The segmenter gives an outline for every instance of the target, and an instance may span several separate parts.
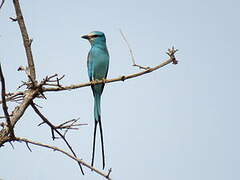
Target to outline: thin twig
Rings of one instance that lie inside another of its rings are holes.
[[[55,151],[61,152],[62,153],[74,160],[86,167],[90,169],[100,175],[104,177],[109,180],[113,180],[108,176],[110,175],[106,174],[103,172],[99,170],[94,167],[93,167],[81,159],[78,158],[63,150],[57,147],[46,144],[45,144],[38,142],[33,141],[28,139],[19,137],[15,137],[14,140],[15,141],[23,142],[39,146],[51,149]]]
[[[0,65],[0,76],[2,89],[1,90],[2,103],[2,107],[4,114],[5,115],[9,130],[10,136],[13,137],[14,137],[14,130],[10,120],[10,117],[8,112],[8,108],[6,102],[5,93],[6,95],[5,85],[5,81],[1,66],[1,63]]]
[[[127,39],[122,30],[121,29],[119,30],[121,35],[122,35],[123,38],[126,43],[130,53],[133,65],[133,66],[140,67],[138,68],[147,70],[151,67],[147,67],[136,64],[135,58],[134,57],[133,52],[130,46],[130,44]]]
[[[59,126],[58,124],[58,127],[62,127],[67,124],[71,122],[75,122],[79,120],[81,118],[76,118],[78,119],[72,119],[60,124]]]
[[[16,98],[16,97],[20,96],[20,97],[24,95],[24,92],[14,92],[16,93],[12,93],[6,94],[7,98],[6,96],[6,102],[8,101],[12,101],[11,100]],[[3,101],[0,101],[0,105],[2,102]]]
[[[2,7],[5,1],[6,0],[2,0],[1,4],[0,5],[0,11]]]
[[[70,150],[74,156],[74,157],[78,158],[77,157],[75,153],[70,145],[64,136],[64,135],[61,134],[49,120],[42,114],[34,104],[35,103],[31,102],[31,106],[33,109],[44,122],[50,126],[52,133],[53,139],[54,137],[53,131],[54,131],[63,139],[67,146]],[[78,163],[82,173],[84,176],[84,173],[82,167],[80,163]]]
[[[127,45],[130,52],[131,57],[133,65],[137,63],[135,63],[135,59],[133,53],[133,52],[127,39],[126,38],[126,37],[120,28],[120,31],[119,29],[120,33],[122,36]]]

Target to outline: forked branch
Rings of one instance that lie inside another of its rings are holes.
[[[42,120],[51,128],[52,136],[53,140],[55,139],[54,132],[55,131],[63,140],[66,144],[67,146],[70,150],[75,158],[77,158],[76,154],[75,153],[69,143],[66,139],[64,135],[62,135],[58,129],[42,114],[38,109],[32,101],[31,104],[31,105],[33,109]],[[84,175],[84,174],[81,164],[78,162],[80,169],[83,175]]]

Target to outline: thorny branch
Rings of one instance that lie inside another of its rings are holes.
[[[173,48],[172,46],[172,49],[168,49],[168,50],[167,54],[169,55],[169,59],[160,64],[156,66],[140,72],[124,76],[124,75],[120,77],[111,79],[107,79],[95,81],[93,81],[85,83],[73,85],[68,86],[56,87],[44,87],[42,88],[43,92],[58,91],[68,90],[80,88],[97,84],[106,83],[110,83],[120,81],[125,81],[125,80],[141,76],[142,75],[155,71],[165,66],[170,63],[177,64],[177,61],[175,57],[175,53],[179,50]]]
[[[34,104],[35,103],[31,102],[31,105],[33,109],[46,124],[51,128],[52,136],[53,140],[55,139],[54,132],[54,131],[63,139],[67,146],[70,150],[72,152],[73,156],[77,158],[76,154],[75,153],[70,145],[66,139],[65,136],[60,133],[60,131],[58,131],[57,127],[56,127],[42,114]],[[80,169],[83,175],[84,175],[84,174],[81,164],[78,162]]]
[[[26,142],[25,143],[27,144],[31,144],[47,148],[52,149],[52,150],[60,152],[64,154],[74,160],[86,167],[90,169],[100,175],[104,177],[108,180],[113,180],[110,177],[111,170],[106,174],[103,172],[90,165],[81,159],[78,158],[63,150],[57,147],[46,144],[45,144],[38,142],[33,141],[28,139],[19,137],[15,137],[12,141]]]
[[[177,64],[177,61],[175,57],[175,53],[178,51],[173,47],[172,49],[168,49],[167,55],[168,54],[169,55],[169,59],[160,64],[156,66],[143,71],[125,76],[122,76],[118,78],[109,79],[98,81],[94,81],[86,83],[68,86],[64,86],[60,85],[59,80],[63,78],[63,76],[59,78],[55,75],[51,76],[48,76],[35,86],[35,89],[31,89],[31,88],[23,92],[9,93],[7,95],[12,98],[8,99],[11,100],[15,97],[18,96],[23,96],[23,99],[21,104],[15,108],[13,112],[12,111],[11,124],[14,126],[16,123],[21,117],[25,111],[27,107],[31,104],[33,99],[37,97],[39,97],[40,94],[44,96],[43,92],[69,90],[84,87],[89,86],[93,84],[108,83],[119,81],[125,81],[123,80],[134,78],[154,71],[170,63]],[[0,146],[4,144],[6,142],[13,140],[13,139],[7,136],[7,133],[5,129],[4,129],[0,131]],[[94,171],[103,176],[109,179],[109,176],[104,174],[104,176],[101,171],[100,171],[94,168],[95,170]],[[85,163],[86,164],[81,164],[91,169],[93,168],[89,165]],[[36,113],[43,119],[45,119],[45,122],[47,122],[45,116],[44,118],[39,114],[40,113]],[[54,127],[48,120],[48,124],[50,127]],[[65,142],[70,150],[71,150],[71,146],[66,142]],[[46,86],[50,86],[48,85],[52,86],[54,85],[58,87],[43,87]],[[65,136],[60,133],[60,138],[61,134],[64,141],[64,137]],[[72,159],[77,159],[74,154]],[[56,78],[55,80],[52,78]],[[55,131],[56,132],[57,128]]]

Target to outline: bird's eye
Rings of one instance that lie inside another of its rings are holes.
[[[95,38],[99,36],[97,35],[92,35],[91,38]]]

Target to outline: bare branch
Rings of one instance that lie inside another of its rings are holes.
[[[12,124],[15,125],[16,123],[21,117],[24,113],[27,108],[32,100],[37,96],[39,90],[37,89],[38,90],[33,90],[27,91],[25,92],[25,96],[22,103],[14,109],[13,114],[12,112],[13,116],[11,119]]]
[[[65,135],[62,135],[54,125],[40,112],[33,102],[31,102],[31,105],[33,109],[46,124],[51,128],[52,136],[53,140],[55,139],[54,132],[54,131],[63,139],[67,146],[70,150],[74,156],[74,157],[78,158],[77,157],[75,153],[69,143],[64,136]],[[82,167],[80,163],[78,163],[81,171],[84,176],[84,173]]]
[[[32,89],[24,92],[24,97],[22,101],[19,106],[16,106],[11,114],[10,119],[12,127],[14,128],[15,125],[22,116],[32,100],[33,99],[39,94],[39,89]],[[10,141],[8,140],[12,138],[8,136],[8,129],[6,128],[2,128],[0,131],[0,146],[2,146],[5,142]]]
[[[76,118],[78,119],[72,119],[60,124],[61,125],[55,126],[57,129],[77,129],[72,127],[74,127],[86,125],[88,124],[84,123],[80,123],[76,124],[76,122],[81,118]]]
[[[14,137],[14,130],[10,120],[10,117],[8,112],[8,108],[6,102],[5,96],[6,92],[5,87],[5,81],[1,66],[1,63],[0,65],[0,76],[2,89],[1,90],[2,103],[2,107],[4,114],[5,115],[8,126],[9,132],[11,137]]]
[[[16,18],[18,22],[22,36],[23,41],[25,50],[26,52],[27,59],[28,61],[28,65],[30,73],[31,80],[35,82],[36,78],[35,68],[32,54],[31,45],[32,41],[29,37],[28,34],[24,20],[21,10],[19,2],[19,0],[13,0],[13,2],[15,9],[17,18]]]
[[[2,7],[5,1],[6,0],[2,0],[1,4],[0,5],[0,11]]]
[[[176,59],[174,55],[175,51],[173,54],[171,54],[170,58],[162,63],[156,66],[140,72],[132,74],[126,76],[122,76],[117,78],[101,80],[88,82],[86,83],[79,84],[67,86],[57,87],[44,87],[41,89],[45,92],[55,91],[59,91],[70,90],[84,87],[99,84],[106,83],[110,83],[120,81],[124,81],[128,79],[130,79],[141,76],[142,75],[155,71],[165,66],[170,63],[176,64],[174,63],[176,60]]]
[[[93,167],[81,159],[80,159],[76,157],[75,157],[69,153],[57,147],[46,144],[45,144],[38,142],[33,141],[28,139],[19,137],[15,137],[13,140],[15,141],[24,142],[26,143],[35,145],[51,149],[55,151],[61,152],[62,153],[74,160],[86,167],[90,169],[100,175],[104,177],[109,180],[112,180],[109,176],[110,173],[108,171],[108,174],[105,173],[99,170],[94,167]]]

